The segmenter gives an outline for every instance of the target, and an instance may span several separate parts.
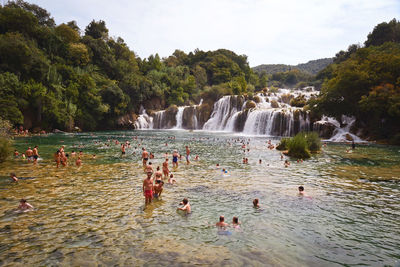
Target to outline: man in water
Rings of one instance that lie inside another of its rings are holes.
[[[240,224],[238,220],[238,217],[233,217],[232,224],[233,227],[237,229],[240,228],[239,224]]]
[[[142,187],[144,198],[145,196],[145,205],[150,204],[152,200],[153,196],[153,185],[152,172],[148,172],[147,174],[147,178],[143,180],[143,189]]]
[[[151,163],[150,161],[148,165],[146,165],[145,170],[146,173],[150,172],[153,173],[152,161]]]
[[[154,198],[158,198],[160,197],[163,190],[163,188],[164,182],[162,181],[157,182],[156,180],[156,183],[153,188],[153,196]]]
[[[163,163],[163,169],[164,179],[168,178],[169,172],[168,163],[168,159],[167,157]]]
[[[20,205],[18,207],[19,210],[25,210],[23,211],[29,210],[35,208],[24,199],[21,199],[20,201]]]
[[[124,156],[126,153],[125,144],[121,144],[121,156]]]
[[[188,146],[184,147],[186,148],[186,157],[187,165],[191,164],[190,163],[190,150]]]
[[[33,152],[34,164],[38,163],[37,162],[38,157],[39,158],[38,150],[38,146],[36,145],[33,150]]]
[[[162,171],[161,173],[160,168],[161,167],[157,166],[156,171],[154,175],[156,180],[156,183],[158,183],[162,181]]]
[[[185,206],[181,208],[177,208],[177,210],[181,210],[185,212],[185,214],[187,214],[191,213],[191,207],[189,203],[187,198],[184,198],[180,204],[180,205],[184,205]]]
[[[32,147],[28,147],[27,151],[25,153],[28,160],[29,161],[33,161],[34,157],[33,159],[33,152],[31,148]]]
[[[219,229],[220,228],[224,229],[229,226],[229,224],[225,223],[224,220],[224,216],[221,215],[219,219],[219,222],[216,223],[216,225]]]
[[[143,149],[142,147],[143,153],[142,151],[143,166],[144,167],[146,167],[148,159],[149,159],[149,154],[144,147]]]
[[[177,168],[178,166],[178,159],[179,155],[177,150],[174,150],[172,155],[173,157],[173,169],[174,167]]]

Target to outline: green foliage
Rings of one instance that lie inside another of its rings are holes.
[[[282,150],[280,151],[287,150],[288,150],[288,145],[290,141],[290,138],[282,138],[280,141],[280,142],[276,147],[277,150]]]
[[[400,59],[400,44],[391,42],[387,42],[382,45],[359,48],[350,54],[346,60],[333,64],[327,73],[322,89],[320,97],[310,105],[314,113],[321,114],[325,114],[330,116],[339,117],[343,114],[353,116],[355,116],[360,124],[364,125],[366,134],[374,138],[381,138],[386,139],[400,132],[400,127],[398,123],[400,116],[398,109],[400,101],[399,95]]]
[[[11,123],[8,121],[0,117],[0,162],[4,162],[11,154],[13,149],[12,144],[10,137],[11,129]]]
[[[303,133],[298,133],[297,135],[291,138],[287,145],[288,149],[288,155],[295,158],[303,159],[310,158],[311,154],[309,150],[307,141]]]
[[[392,20],[388,23],[384,22],[379,24],[375,26],[372,32],[368,34],[367,39],[365,42],[365,46],[367,47],[372,46],[378,46],[383,44],[386,42],[393,42],[400,43],[400,22],[395,19]]]
[[[9,139],[4,137],[0,137],[0,162],[4,162],[11,154],[13,150],[12,144],[10,140]]]
[[[272,74],[280,72],[287,72],[293,69],[296,69],[302,72],[305,72],[309,74],[314,75],[332,63],[332,58],[324,58],[322,59],[312,60],[306,63],[295,65],[273,64],[265,64],[257,66],[252,68],[254,72],[259,74],[259,75],[264,73],[267,74]]]
[[[303,132],[304,137],[306,138],[307,144],[309,151],[313,152],[317,152],[321,150],[321,141],[319,137],[318,133],[314,132]]]

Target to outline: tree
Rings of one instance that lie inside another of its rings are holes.
[[[108,30],[104,21],[102,20],[97,21],[93,20],[92,20],[90,24],[86,27],[85,31],[85,35],[88,36],[90,36],[95,39],[107,39],[108,37]]]

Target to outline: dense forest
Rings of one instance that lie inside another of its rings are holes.
[[[0,114],[16,126],[22,124],[28,128],[52,129],[56,128],[71,130],[75,125],[84,130],[115,128],[118,117],[128,113],[137,113],[142,104],[151,109],[161,109],[173,104],[179,105],[194,103],[199,100],[202,95],[243,94],[265,85],[259,83],[258,76],[253,73],[244,55],[237,55],[231,51],[222,49],[208,52],[196,50],[187,54],[177,49],[170,57],[162,59],[156,54],[144,59],[139,58],[126,44],[122,38],[110,38],[105,21],[93,21],[83,30],[79,29],[75,21],[68,22],[58,25],[47,11],[39,6],[19,0],[9,2],[0,8]]]
[[[373,139],[384,139],[389,140],[393,143],[400,144],[400,27],[400,22],[394,19],[388,23],[378,24],[368,36],[363,46],[354,44],[349,46],[348,50],[337,53],[332,64],[317,74],[315,79],[323,81],[320,98],[309,103],[313,111],[320,115],[324,114],[340,118],[342,114],[357,117],[357,128],[362,130],[361,135]]]

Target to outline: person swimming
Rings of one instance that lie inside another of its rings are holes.
[[[17,178],[15,173],[10,173],[10,177],[13,181],[14,182],[18,182],[18,178]]]
[[[259,198],[258,200],[257,198],[253,200],[253,207],[256,208],[260,208],[259,202]]]
[[[21,198],[20,203],[18,207],[19,210],[25,211],[30,210],[35,208],[32,205],[27,202],[27,200],[23,199],[22,200]]]
[[[239,226],[240,224],[238,220],[238,217],[233,217],[232,222],[232,226],[237,229],[238,229],[241,227]]]
[[[180,210],[185,212],[185,214],[187,214],[191,213],[191,207],[187,198],[184,198],[180,204],[180,205],[184,205],[185,206],[181,208],[177,208],[177,210]]]

